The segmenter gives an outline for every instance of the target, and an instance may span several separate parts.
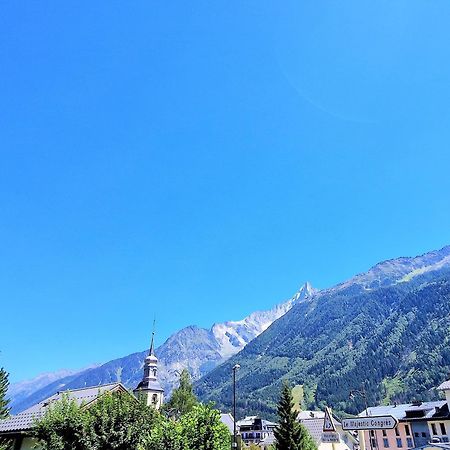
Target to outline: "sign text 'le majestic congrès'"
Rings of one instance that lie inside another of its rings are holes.
[[[342,428],[345,430],[371,430],[392,429],[397,427],[398,421],[392,416],[389,415],[385,416],[371,416],[358,418],[342,419]]]

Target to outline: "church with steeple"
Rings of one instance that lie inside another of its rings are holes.
[[[41,449],[33,431],[35,420],[43,417],[50,406],[55,402],[61,400],[65,396],[79,405],[81,405],[87,402],[86,407],[92,406],[98,398],[107,393],[113,394],[118,393],[125,395],[133,395],[119,382],[87,387],[58,392],[45,399],[16,415],[4,419],[0,419],[0,439],[5,438],[12,442],[12,448],[18,450]],[[154,337],[155,333],[153,330],[149,352],[144,361],[143,379],[133,391],[135,397],[143,400],[149,406],[160,409],[164,400],[164,391],[158,380],[158,360],[155,355],[154,346]]]
[[[158,380],[158,360],[154,352],[154,336],[155,332],[153,330],[152,335],[150,349],[148,355],[144,361],[144,370],[143,379],[133,391],[136,397],[144,400],[147,405],[158,409],[162,406],[164,399],[164,391]]]

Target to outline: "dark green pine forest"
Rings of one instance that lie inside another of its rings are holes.
[[[351,283],[340,289],[331,289],[307,302],[299,304],[249,344],[238,354],[197,382],[196,391],[202,400],[212,400],[223,410],[231,410],[231,369],[236,362],[242,366],[237,375],[238,403],[239,416],[257,413],[273,419],[283,380],[299,386],[301,406],[305,409],[331,406],[337,414],[355,414],[365,409],[362,398],[349,399],[351,389],[360,389],[365,382],[370,406],[385,403],[437,399],[438,393],[433,389],[450,376],[450,272],[440,269],[400,282],[388,282],[370,289]]]

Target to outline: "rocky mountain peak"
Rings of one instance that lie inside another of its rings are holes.
[[[294,296],[293,299],[296,302],[307,300],[313,297],[318,291],[317,289],[313,288],[310,282],[306,281],[300,288]]]

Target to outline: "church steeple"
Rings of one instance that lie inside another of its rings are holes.
[[[158,409],[160,408],[163,402],[164,395],[164,391],[157,379],[157,375],[158,367],[157,369],[158,360],[155,354],[154,346],[155,324],[153,326],[151,342],[148,354],[144,361],[143,379],[139,384],[134,391],[136,397],[144,399],[145,403]]]
[[[155,324],[152,332],[152,334],[151,343],[149,352],[149,356],[154,356],[154,341],[155,329],[154,331],[155,326]]]

